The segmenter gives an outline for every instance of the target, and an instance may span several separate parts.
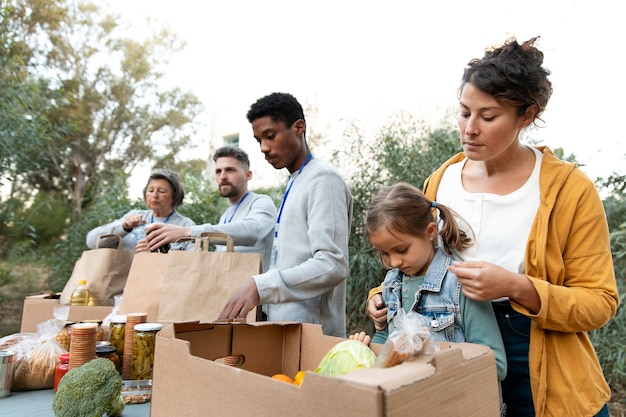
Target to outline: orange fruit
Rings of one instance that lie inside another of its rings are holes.
[[[294,377],[294,383],[299,386],[301,386],[305,375],[305,371],[298,371]]]
[[[290,376],[280,373],[278,373],[271,376],[273,377],[270,378],[274,379],[289,383],[293,384],[294,382]]]

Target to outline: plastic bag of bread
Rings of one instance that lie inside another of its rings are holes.
[[[410,358],[425,353],[432,353],[437,351],[438,345],[434,342],[430,340],[430,331],[428,326],[420,315],[413,311],[406,313],[400,308],[397,312],[394,321],[395,329],[391,331],[379,354],[374,367],[385,368],[391,367],[401,363]]]
[[[61,320],[51,319],[38,324],[38,345],[34,347],[29,351],[25,353],[23,358],[19,361],[15,371],[14,379],[12,390],[17,391],[53,388],[56,365],[59,363],[59,357],[61,353],[68,352],[56,341],[56,337],[60,330],[64,326],[65,322]]]

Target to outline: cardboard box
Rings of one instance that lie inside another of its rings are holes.
[[[57,294],[53,297],[46,295],[37,295],[25,297],[22,313],[20,332],[37,332],[37,325],[42,322],[54,318],[54,307],[60,306],[59,298],[61,294]],[[68,320],[76,321],[89,320],[101,320],[111,313],[113,306],[69,306],[69,311]]]
[[[499,416],[499,394],[494,353],[486,346],[465,343],[446,345],[443,350],[433,355],[423,355],[392,368],[363,370],[338,378],[327,377],[308,371],[301,387],[269,378],[277,372],[293,376],[299,370],[313,371],[331,347],[345,339],[322,335],[321,326],[288,322],[258,322],[254,323],[178,323],[166,325],[157,335],[150,417],[218,415],[222,417],[235,416],[348,416],[369,417],[418,415],[423,417],[458,416]],[[223,363],[223,357],[243,355],[243,365],[230,366]]]

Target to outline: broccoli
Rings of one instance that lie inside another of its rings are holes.
[[[113,362],[104,358],[96,358],[79,367],[74,368],[65,374],[58,385],[58,389],[53,399],[52,408],[56,417],[101,417],[105,413],[110,417],[117,417],[121,415],[125,405],[121,394],[122,380]]]

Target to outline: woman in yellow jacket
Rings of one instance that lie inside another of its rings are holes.
[[[587,332],[604,326],[615,314],[619,301],[610,249],[608,226],[601,200],[593,184],[575,165],[560,160],[546,147],[530,147],[519,143],[519,132],[538,119],[548,102],[552,89],[547,70],[543,68],[543,54],[535,47],[536,38],[520,44],[511,38],[502,46],[487,50],[483,58],[471,61],[465,70],[460,91],[460,109],[459,126],[463,151],[446,162],[426,180],[424,191],[428,197],[452,208],[467,221],[476,238],[476,244],[462,253],[463,261],[449,267],[461,282],[465,295],[471,299],[492,301],[507,353],[508,373],[502,387],[507,417],[526,416],[609,416],[607,404],[611,394]],[[368,311],[377,328],[383,328],[386,311],[375,289],[370,292]]]

